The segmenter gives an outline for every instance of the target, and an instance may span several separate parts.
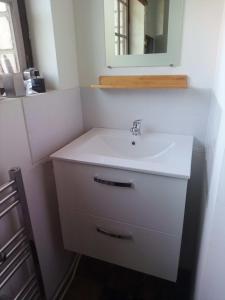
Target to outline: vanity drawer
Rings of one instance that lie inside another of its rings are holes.
[[[186,194],[187,180],[141,173],[116,169],[55,160],[54,165],[56,180],[58,198],[60,209],[66,206],[68,210],[72,209],[74,211],[94,215],[105,218],[109,218],[114,220],[131,224],[162,232],[179,236],[181,238],[182,233]],[[109,185],[110,181],[125,183],[125,186],[117,186]],[[129,182],[130,187],[126,186]],[[98,178],[95,182],[94,178]]]
[[[132,269],[161,278],[172,281],[176,281],[177,275],[178,265],[180,250],[180,240],[172,236],[148,230],[135,226],[110,220],[83,214],[75,213],[71,211],[63,210],[61,213],[61,221],[64,243],[66,249],[82,254],[96,258]]]

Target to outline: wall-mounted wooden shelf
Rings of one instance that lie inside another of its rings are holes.
[[[159,76],[99,76],[99,84],[91,85],[92,88],[109,89],[156,89],[169,88],[167,89],[174,88],[188,88],[188,79],[186,75],[161,75]]]

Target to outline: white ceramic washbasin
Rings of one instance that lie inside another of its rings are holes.
[[[176,144],[169,140],[165,140],[162,136],[158,135],[145,135],[134,137],[126,133],[119,136],[105,135],[101,135],[92,140],[90,143],[97,142],[100,151],[105,151],[105,155],[109,155],[120,158],[127,159],[146,159],[155,158],[160,156],[164,154],[172,148]]]
[[[52,155],[51,158],[104,166],[137,171],[162,175],[185,178],[190,178],[193,141],[193,137],[189,136],[154,133],[145,133],[137,137],[133,137],[131,133],[127,130],[106,129],[94,128],[82,136]]]

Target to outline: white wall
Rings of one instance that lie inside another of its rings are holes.
[[[68,141],[73,140],[75,135],[81,133],[81,124],[83,124],[79,89],[68,89],[70,90],[65,90],[50,92],[45,94],[41,94],[23,98],[23,107],[25,115],[25,119],[29,140],[29,144],[31,151],[31,155],[33,164],[37,163],[47,157],[57,149],[68,143]]]
[[[59,89],[66,89],[76,87],[78,86],[77,58],[76,49],[75,26],[74,5],[73,0],[68,0],[64,1],[58,0],[51,0],[51,5],[53,21],[53,25],[55,42],[56,54],[59,77],[59,81],[58,86]]]
[[[207,122],[209,105],[211,94],[208,90],[201,91],[192,89],[184,90],[155,90],[147,91],[133,90],[109,91],[95,90],[82,88],[81,92],[85,129],[87,130],[93,127],[120,128],[129,129],[132,125],[133,120],[140,118],[143,120],[143,128],[152,131],[164,132],[182,134],[194,134],[199,144],[203,146],[205,141],[206,132],[205,123]]]
[[[168,27],[169,4],[169,1],[161,0],[160,1],[156,0],[150,0],[145,8],[146,12],[145,21],[145,33],[154,38],[155,40],[155,53],[162,53],[166,52],[167,47]]]
[[[208,172],[207,176],[208,180],[208,194],[206,190],[206,199],[205,212],[203,220],[203,227],[197,275],[195,295],[195,300],[223,300],[225,292],[224,280],[225,272],[224,254],[225,252],[225,243],[224,228],[225,224],[224,220],[225,210],[225,191],[224,187],[225,177],[225,88],[224,84],[225,76],[225,40],[224,36],[225,30],[225,20],[223,23],[220,38],[216,73],[214,89],[215,99],[212,109],[214,113],[214,126],[212,131],[212,118],[209,119],[209,127],[211,130],[209,131],[207,156]]]
[[[183,37],[181,61],[181,66],[174,68],[167,67],[125,68],[119,68],[107,69],[105,59],[104,15],[103,4],[104,0],[85,1],[79,0],[75,0],[75,6],[77,35],[79,74],[80,82],[81,86],[88,86],[98,81],[98,76],[106,74],[110,75],[121,74],[119,75],[145,74],[149,75],[154,74],[188,74],[191,86],[197,88],[211,88],[214,76],[215,60],[219,32],[222,16],[223,0],[212,1],[210,0],[190,0],[186,1],[185,9]]]
[[[56,53],[55,44],[53,23],[52,19],[51,4],[50,0],[38,0],[40,1],[32,0],[26,0],[25,2],[26,6],[29,28],[30,37],[34,62],[34,66],[38,68],[46,80],[46,87],[49,89],[57,89],[58,85],[58,70]]]
[[[130,54],[143,54],[144,52],[144,46],[145,30],[144,26],[145,12],[145,6],[140,2],[136,0],[131,0],[129,5],[130,13],[130,21],[129,36],[130,50]]]
[[[30,35],[35,68],[37,67],[46,80],[46,85],[48,89],[67,89],[79,86],[78,85],[77,63],[76,52],[74,14],[73,0],[62,1],[58,0],[25,0],[28,19]]]
[[[48,93],[21,99],[7,100],[0,100],[0,185],[8,179],[8,169],[17,166],[21,167],[23,176],[31,220],[45,287],[47,299],[51,299],[58,286],[61,282],[72,262],[73,255],[65,251],[63,245],[59,220],[55,185],[52,165],[47,156],[74,139],[83,132],[83,124],[80,97],[76,89]]]
[[[220,282],[225,275],[224,252],[225,241],[224,236],[224,221],[225,207],[224,203],[225,195],[224,187],[225,177],[224,169],[225,161],[225,130],[225,112],[224,107],[221,107],[217,98],[214,98],[215,101],[212,106],[214,120],[211,115],[208,126],[212,130],[212,123],[214,123],[214,130],[209,131],[210,135],[208,142],[207,153],[207,169],[205,198],[203,204],[202,229],[202,233],[198,266],[197,273],[196,289],[195,300],[210,300],[212,299],[219,300],[224,298],[224,282]],[[223,96],[224,102],[225,104],[225,96]]]
[[[145,30],[146,34],[150,35],[153,38],[155,38],[156,32],[156,18],[157,2],[154,0],[152,2],[152,0],[148,2],[147,6],[145,6],[146,15],[145,18],[145,22],[146,22],[145,26]]]

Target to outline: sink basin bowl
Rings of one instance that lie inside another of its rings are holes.
[[[164,154],[172,148],[174,147],[175,143],[170,141],[171,140],[166,139],[160,135],[153,134],[149,135],[145,135],[133,137],[126,132],[120,136],[101,135],[90,141],[90,144],[97,142],[100,151],[100,149],[105,152],[105,155],[109,155],[120,158],[129,159],[153,159],[158,157]]]
[[[158,133],[145,133],[140,136],[135,137],[127,130],[106,129],[94,128],[62,149],[51,155],[51,158],[72,161],[89,164],[99,165],[148,173],[185,178],[189,178],[191,170],[191,162],[193,142],[193,137],[189,136],[164,134]]]

